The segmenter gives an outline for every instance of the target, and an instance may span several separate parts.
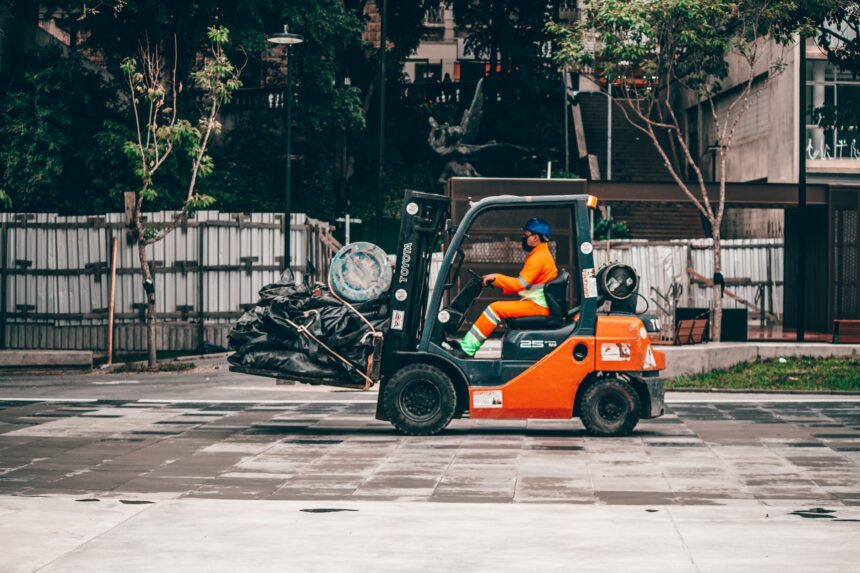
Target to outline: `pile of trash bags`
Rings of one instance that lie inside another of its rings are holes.
[[[290,273],[286,273],[279,282],[267,285],[259,291],[260,298],[255,307],[247,311],[228,334],[229,346],[236,352],[227,359],[236,370],[310,383],[361,386],[366,382],[359,372],[366,372],[368,360],[373,348],[370,327],[355,311],[364,316],[374,329],[383,333],[387,330],[389,310],[386,292],[372,300],[352,304],[354,311],[322,285],[311,286],[295,282]],[[299,331],[295,325],[305,326],[312,335],[351,364],[346,364],[312,338]]]

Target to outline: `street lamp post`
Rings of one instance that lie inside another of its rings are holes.
[[[304,40],[302,36],[290,33],[287,25],[284,25],[282,33],[274,34],[268,38],[268,42],[284,46],[284,55],[287,60],[287,83],[285,107],[286,166],[284,197],[284,249],[283,266],[285,270],[291,270],[291,197],[292,175],[291,163],[292,157],[292,146],[291,135],[293,91],[292,80],[293,63],[291,59],[291,46],[301,44]]]

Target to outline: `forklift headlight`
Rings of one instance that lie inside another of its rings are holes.
[[[592,195],[588,195],[587,197],[587,201],[586,203],[588,208],[594,209],[597,208],[598,203],[598,199],[597,197]]]

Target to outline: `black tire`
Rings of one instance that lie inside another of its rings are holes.
[[[640,418],[641,404],[637,393],[630,384],[623,380],[615,378],[605,378],[596,381],[588,387],[582,396],[583,401],[580,412],[580,417],[585,427],[590,434],[597,436],[625,436],[631,433],[638,423]]]
[[[410,435],[432,435],[441,431],[448,425],[456,410],[456,392],[450,377],[437,367],[424,364],[416,364],[403,367],[397,371],[387,383],[382,397],[384,410],[389,420],[400,433]]]

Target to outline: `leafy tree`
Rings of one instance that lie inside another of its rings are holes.
[[[827,54],[829,62],[841,69],[849,71],[856,77],[860,72],[860,4],[847,0],[798,0],[795,11],[789,13],[788,25],[793,26],[798,23],[807,27],[805,34],[814,37],[817,43]]]
[[[42,210],[47,205],[62,213],[79,213],[108,208],[109,198],[120,196],[122,188],[130,182],[130,177],[117,176],[110,181],[104,180],[105,164],[117,166],[111,173],[115,176],[127,168],[127,162],[116,142],[125,140],[129,134],[123,125],[116,94],[116,88],[98,74],[86,68],[79,57],[64,57],[57,49],[42,49],[34,52],[21,74],[11,78],[0,104],[0,187],[9,197],[6,206],[21,210]]]
[[[849,72],[856,78],[860,73],[860,3],[845,0],[799,0],[795,12],[789,14],[789,25],[804,25],[804,36],[813,38],[826,55],[829,63],[838,68]],[[811,111],[815,122],[824,127],[835,127],[839,129],[860,129],[860,102],[854,101],[840,102],[838,109],[833,103],[828,103]]]
[[[629,122],[648,137],[662,158],[666,168],[678,186],[693,203],[710,225],[713,239],[713,261],[715,284],[722,278],[720,230],[725,208],[726,184],[726,167],[737,127],[750,106],[753,85],[763,68],[771,76],[781,73],[783,63],[777,48],[793,42],[800,28],[790,17],[795,7],[793,0],[665,0],[658,2],[601,0],[586,5],[584,21],[571,27],[551,25],[550,30],[557,35],[556,58],[561,65],[569,65],[599,81],[612,82],[625,97],[614,100]],[[716,135],[719,185],[717,197],[711,196],[697,160],[691,152],[675,108],[682,91],[695,95],[706,109]],[[721,329],[722,293],[720,288],[713,288],[713,338],[719,341]],[[735,90],[723,91],[723,83],[729,76],[731,60],[736,66],[740,82]],[[681,175],[677,152],[695,174],[690,183]]]
[[[552,61],[550,48],[553,37],[546,29],[552,18],[554,1],[535,2],[531,0],[446,0],[453,9],[456,24],[466,32],[465,47],[480,58],[489,62],[489,70],[484,89],[491,95],[487,99],[480,130],[481,140],[497,140],[539,149],[557,146],[561,141],[562,109],[561,78]],[[508,166],[498,165],[502,172]]]
[[[154,276],[147,257],[147,247],[160,241],[177,228],[191,210],[208,207],[214,202],[214,197],[196,191],[197,180],[211,174],[214,162],[206,152],[210,139],[221,127],[217,119],[220,108],[240,86],[239,71],[229,60],[223,48],[230,41],[227,28],[214,26],[209,29],[210,51],[201,66],[193,74],[195,85],[201,92],[204,112],[196,126],[189,120],[180,117],[178,95],[183,86],[176,80],[176,59],[170,73],[163,68],[163,59],[157,49],[141,48],[139,58],[126,58],[121,65],[128,83],[128,94],[136,130],[136,139],[126,142],[124,149],[129,158],[137,163],[134,172],[139,181],[133,218],[140,265],[144,278],[144,289],[147,295],[147,339],[149,368],[156,368],[157,362],[155,329],[156,315],[156,300]],[[156,180],[157,173],[173,153],[183,151],[191,161],[190,173],[181,206],[171,222],[161,227],[145,224],[142,217],[144,202],[153,200],[161,193]]]

